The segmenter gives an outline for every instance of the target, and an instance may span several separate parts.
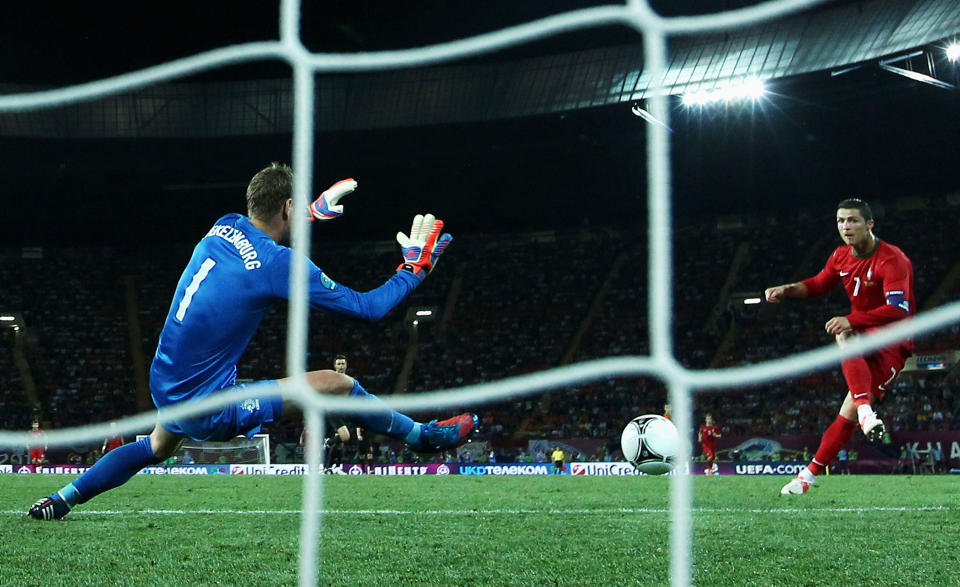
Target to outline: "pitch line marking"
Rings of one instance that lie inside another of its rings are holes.
[[[361,516],[380,515],[406,516],[419,515],[442,516],[485,515],[600,515],[623,514],[670,514],[670,508],[608,508],[603,509],[536,510],[532,509],[452,510],[425,510],[421,511],[407,510],[320,510],[321,515],[348,515]],[[822,513],[923,512],[953,511],[959,509],[951,506],[927,506],[907,507],[898,507],[802,508],[741,509],[731,508],[696,508],[690,511],[695,515],[700,514],[799,514]],[[156,509],[130,510],[81,510],[71,515],[77,516],[86,515],[296,515],[302,515],[304,511],[297,509],[257,510],[214,509],[186,510]],[[26,515],[25,510],[0,510],[0,515]]]

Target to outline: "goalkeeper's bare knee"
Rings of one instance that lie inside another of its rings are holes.
[[[318,370],[305,373],[308,384],[319,393],[334,395],[348,395],[353,388],[354,379],[346,375],[340,374],[332,370]],[[292,378],[283,378],[278,381],[282,385],[292,383]]]
[[[334,395],[348,395],[353,388],[354,384],[354,379],[346,375],[338,373],[332,370],[309,371],[306,375],[308,382],[314,390],[320,393]]]
[[[305,375],[308,383],[316,392],[331,395],[347,395],[352,391],[354,384],[354,379],[350,377],[331,370],[308,371]],[[297,418],[302,414],[302,410],[297,402],[286,397],[283,401],[283,419],[290,419]],[[285,378],[278,381],[281,385],[289,383],[292,378]]]
[[[175,454],[186,439],[167,430],[158,424],[149,436],[151,448],[154,454],[158,459],[165,460]]]

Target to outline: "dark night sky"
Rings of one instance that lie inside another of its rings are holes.
[[[315,181],[318,189],[346,176],[358,178],[361,188],[347,199],[348,215],[326,231],[333,237],[389,238],[413,213],[430,210],[445,218],[451,231],[481,232],[575,226],[585,222],[642,224],[646,163],[644,125],[625,105],[495,123],[317,135]],[[871,200],[925,192],[957,191],[955,141],[960,134],[960,93],[918,84],[871,67],[835,79],[823,72],[775,84],[773,94],[752,110],[693,112],[676,105],[673,112],[675,203],[678,214],[779,209],[830,202],[855,193]],[[136,239],[193,241],[220,213],[243,210],[243,186],[209,192],[203,198],[168,186],[198,182],[244,183],[270,160],[290,161],[290,136],[222,140],[80,141],[0,140],[6,178],[1,192],[11,221],[3,239],[10,243],[54,241],[124,242]],[[0,81],[51,84],[75,83],[112,75],[232,43],[277,38],[277,10],[265,3],[230,3],[230,10],[210,8],[216,3],[166,4],[154,14],[96,14],[74,7],[74,14],[3,5],[0,17],[13,26],[0,42]],[[400,48],[457,38],[574,7],[603,3],[584,1],[463,3],[428,1],[413,4],[354,0],[304,4],[304,41],[313,50],[352,51]],[[498,59],[524,54],[639,41],[634,32],[611,28],[598,34],[574,34],[493,56]],[[206,77],[286,74],[282,65],[270,64],[246,68],[227,68]],[[679,12],[691,3],[661,3]],[[720,8],[734,3],[718,1],[699,5]]]
[[[275,0],[215,0],[200,2],[128,3],[119,9],[112,3],[57,2],[50,0],[39,0],[28,3],[5,2],[0,5],[0,22],[4,23],[0,64],[3,80],[42,83],[73,83],[118,74],[229,44],[279,39],[279,2]],[[301,0],[301,39],[311,51],[350,52],[408,48],[463,38],[574,9],[623,3],[617,0],[415,0],[387,1],[381,0]],[[489,58],[505,58],[519,54],[543,53],[636,42],[639,34],[626,27],[605,27],[573,32],[509,50]],[[760,3],[760,0],[653,0],[652,5],[663,14],[697,14]],[[287,75],[286,66],[266,67],[256,71]],[[236,76],[237,68],[223,74]],[[831,4],[853,0],[830,0]]]

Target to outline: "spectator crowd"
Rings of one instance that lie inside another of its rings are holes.
[[[575,231],[512,235],[459,235],[435,273],[400,307],[379,323],[367,324],[313,311],[309,323],[308,368],[328,368],[337,353],[348,354],[351,372],[374,394],[411,393],[481,383],[602,357],[649,354],[648,245],[643,228],[590,227]],[[107,421],[150,408],[149,399],[137,385],[137,371],[146,372],[178,278],[191,248],[165,245],[142,251],[94,247],[0,248],[0,274],[5,290],[3,310],[23,314],[24,331],[0,330],[0,425],[6,430],[25,430],[36,416],[50,429]],[[842,291],[824,303],[743,306],[738,295],[815,274],[838,242],[829,209],[763,217],[686,219],[690,224],[673,227],[672,331],[675,356],[684,367],[696,369],[750,365],[833,343],[821,328],[827,317],[847,312]],[[659,413],[666,397],[666,387],[654,378],[613,377],[471,407],[484,418],[478,436],[501,454],[513,454],[530,439],[615,439],[626,421],[642,413]],[[844,385],[838,367],[743,389],[701,391],[694,400],[697,414],[711,412],[726,436],[816,434],[833,420]],[[876,235],[901,247],[914,262],[917,301],[922,309],[960,299],[960,285],[944,280],[960,259],[957,248],[945,246],[960,218],[960,208],[933,199],[926,208],[879,209]],[[960,430],[960,395],[956,380],[941,374],[903,375],[881,409],[897,430]],[[343,244],[324,248],[318,263],[333,279],[358,290],[372,289],[388,278],[397,261],[393,243]],[[276,378],[285,372],[287,305],[279,302],[259,330],[239,366],[241,379]],[[918,355],[960,348],[960,327],[955,325],[917,339]],[[14,360],[14,336],[20,336],[39,405],[31,405],[21,367]],[[414,327],[406,313],[412,307],[434,309],[433,316]],[[277,428],[278,442],[295,442],[300,429]],[[932,207],[944,221],[915,228]]]

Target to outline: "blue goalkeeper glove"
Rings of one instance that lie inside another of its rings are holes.
[[[404,261],[397,269],[409,271],[423,280],[436,264],[439,258],[452,240],[452,235],[446,234],[441,234],[444,224],[442,220],[437,219],[431,214],[422,215],[418,214],[413,221],[409,236],[401,232],[397,232],[397,241],[400,245]]]
[[[343,214],[343,205],[338,203],[340,199],[355,190],[358,184],[354,179],[350,178],[336,183],[325,191],[309,206],[310,215],[307,219],[311,221],[316,220],[324,221],[337,218]]]

